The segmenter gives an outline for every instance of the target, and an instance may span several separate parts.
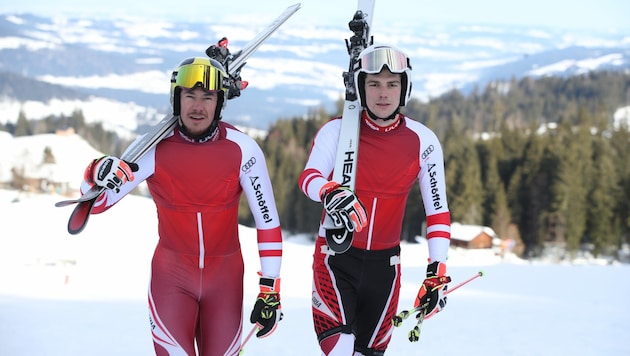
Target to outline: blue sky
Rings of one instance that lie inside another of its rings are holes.
[[[434,24],[470,23],[492,25],[526,25],[538,27],[600,31],[630,32],[630,21],[626,18],[630,11],[630,1],[620,0],[537,0],[517,1],[495,0],[377,0],[374,21],[374,27],[386,26],[394,22],[402,23],[419,21]],[[132,15],[158,19],[186,19],[211,21],[221,16],[250,15],[273,18],[286,7],[297,2],[302,2],[302,9],[293,17],[292,21],[324,23],[346,23],[354,12],[356,5],[356,0],[298,0],[204,1],[192,0],[179,2],[170,0],[96,0],[30,0],[28,1],[4,1],[0,6],[0,13],[28,12],[49,15],[87,15],[97,17],[126,16]]]

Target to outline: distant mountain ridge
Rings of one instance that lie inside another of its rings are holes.
[[[221,37],[227,36],[233,51],[240,49],[259,30],[260,24],[237,23],[152,22],[136,20],[98,20],[75,18],[50,18],[26,14],[0,15],[0,101],[44,101],[54,98],[85,102],[96,96],[124,103],[132,103],[135,114],[145,120],[158,120],[168,112],[169,74],[183,58],[196,55],[203,56],[206,48]],[[413,68],[413,96],[425,100],[455,88],[466,93],[491,81],[545,75],[563,76],[580,74],[590,70],[630,70],[630,44],[623,33],[581,34],[566,31],[465,25],[447,28],[430,28],[416,23],[403,28],[374,29],[376,42],[392,43],[404,50],[411,57]],[[347,70],[347,54],[344,41],[350,34],[346,24],[304,29],[288,20],[252,57],[243,71],[243,78],[251,83],[239,98],[228,103],[224,114],[226,119],[236,124],[265,129],[274,120],[305,115],[310,108],[323,106],[330,110],[343,93],[342,71]],[[0,120],[13,120],[10,116]]]
[[[19,101],[38,101],[45,102],[55,98],[60,99],[73,99],[86,100],[90,95],[78,90],[59,85],[52,84],[35,79],[10,72],[0,72],[0,95],[13,98]]]

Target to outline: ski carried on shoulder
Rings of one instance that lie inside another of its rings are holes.
[[[372,44],[372,39],[370,33],[374,10],[375,0],[358,0],[357,10],[348,25],[353,35],[346,43],[349,56],[349,70],[343,73],[345,88],[345,98],[334,168],[333,180],[343,186],[355,190],[358,154],[360,119],[362,109],[356,88],[354,75],[358,67],[358,56],[365,48]],[[330,216],[326,215],[323,225],[326,231],[326,242],[330,249],[338,253],[343,253],[350,248],[353,238],[353,232],[346,229],[342,226],[336,226]]]
[[[301,7],[301,3],[297,3],[285,9],[270,25],[269,25],[239,51],[231,55],[227,47],[228,42],[226,38],[221,39],[217,44],[209,47],[205,52],[208,56],[222,63],[229,75],[228,91],[227,100],[240,96],[240,91],[246,87],[247,83],[241,80],[240,73],[249,58],[264,42],[268,38]],[[120,158],[126,162],[137,163],[146,153],[152,149],[173,130],[178,120],[178,116],[167,115],[147,133],[131,146],[126,151]],[[68,221],[68,231],[71,235],[80,233],[85,227],[94,204],[105,190],[103,187],[93,186],[90,190],[77,199],[66,200],[57,202],[55,207],[62,207],[77,204]]]

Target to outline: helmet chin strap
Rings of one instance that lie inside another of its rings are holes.
[[[366,110],[369,117],[374,120],[379,120],[388,121],[396,118],[398,115],[400,111],[400,107],[397,108],[390,116],[383,118],[379,117],[375,114],[368,108],[366,106]]]

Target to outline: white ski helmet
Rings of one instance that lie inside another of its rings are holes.
[[[358,68],[355,72],[355,83],[361,106],[365,107],[367,104],[365,98],[365,80],[366,74],[377,74],[386,66],[393,74],[401,74],[401,81],[402,87],[400,101],[400,106],[405,106],[410,99],[411,91],[411,79],[410,81],[411,68],[410,61],[406,54],[394,47],[382,45],[371,45],[363,50],[358,57]]]
[[[207,90],[218,92],[218,98],[217,107],[215,113],[215,119],[220,121],[222,112],[225,106],[227,90],[228,89],[224,82],[228,76],[223,66],[217,61],[211,58],[199,57],[186,58],[181,62],[176,70],[172,72],[171,81],[170,99],[172,106],[174,116],[180,115],[180,96],[181,88],[187,88],[200,87]]]

